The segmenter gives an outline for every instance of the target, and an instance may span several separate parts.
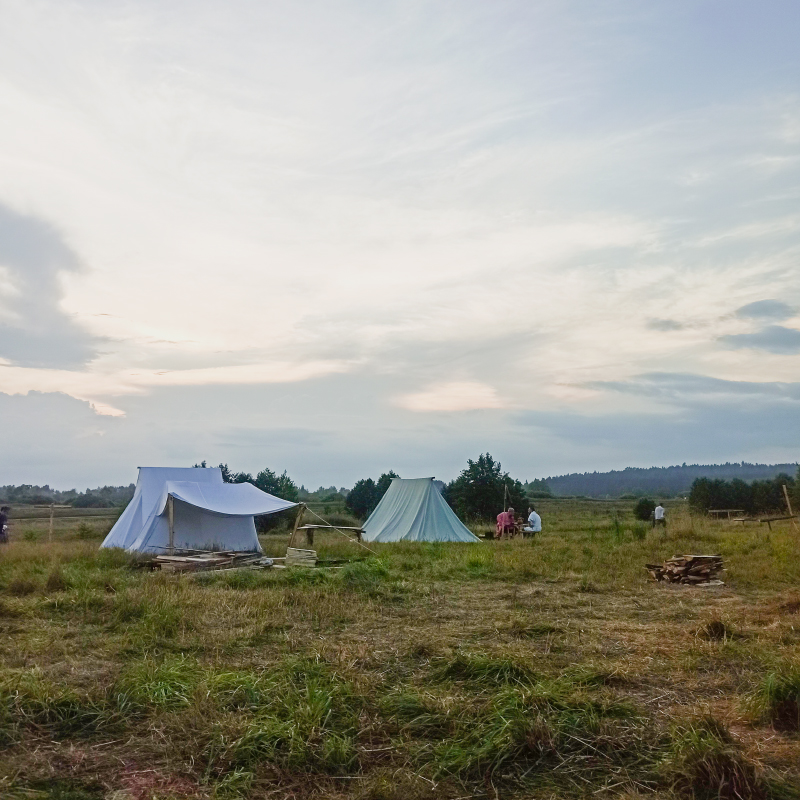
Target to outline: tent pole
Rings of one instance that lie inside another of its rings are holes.
[[[170,555],[174,555],[174,499],[172,495],[168,495],[168,507],[169,529],[169,546],[168,551]]]

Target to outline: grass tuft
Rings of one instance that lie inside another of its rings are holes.
[[[122,710],[130,710],[144,712],[154,709],[173,710],[189,706],[192,701],[192,697],[203,677],[203,672],[197,662],[184,656],[166,658],[161,661],[147,659],[135,663],[126,669],[115,684],[114,691],[117,703]]]
[[[701,627],[698,632],[698,636],[713,641],[726,641],[733,638],[733,632],[725,623],[718,619],[710,621]]]
[[[45,590],[50,593],[55,592],[61,592],[65,591],[69,588],[69,584],[65,577],[63,572],[59,566],[55,566],[48,575],[45,584]]]
[[[7,586],[7,592],[11,595],[19,597],[26,596],[35,593],[38,587],[36,583],[29,578],[22,577],[18,577],[11,580]]]
[[[533,670],[526,665],[518,663],[509,658],[499,658],[477,654],[458,653],[451,658],[441,660],[435,665],[432,675],[432,679],[440,681],[458,681],[477,682],[486,686],[508,684],[530,684],[536,680],[537,676]]]
[[[563,629],[548,623],[535,623],[531,624],[524,620],[518,619],[513,619],[507,628],[508,634],[516,638],[525,639],[542,638],[559,633],[563,633]]]
[[[756,690],[749,698],[750,705],[760,719],[773,724],[776,728],[795,731],[800,730],[800,667],[792,665],[768,673],[761,681]]]
[[[740,747],[723,724],[711,717],[673,728],[667,754],[660,766],[661,775],[679,795],[697,800],[765,800],[768,796],[767,784],[757,767],[745,757]]]

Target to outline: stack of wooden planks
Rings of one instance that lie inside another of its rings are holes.
[[[317,554],[315,550],[307,549],[303,549],[288,547],[285,562],[286,567],[296,566],[311,567],[315,567],[317,562]]]
[[[665,561],[662,565],[646,564],[646,568],[654,580],[663,582],[696,585],[705,584],[720,585],[724,582],[717,579],[718,574],[724,570],[723,560],[720,555],[677,555]]]
[[[200,552],[184,555],[157,555],[151,564],[153,569],[159,569],[165,572],[194,572],[211,570],[249,568],[265,568],[273,566],[272,559],[266,558],[259,553],[226,551]]]

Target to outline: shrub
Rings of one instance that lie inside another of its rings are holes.
[[[643,497],[638,500],[634,507],[633,512],[636,519],[643,521],[647,521],[651,519],[651,516],[655,509],[656,505],[650,498],[645,498]]]
[[[75,538],[81,540],[90,540],[100,538],[101,534],[84,521],[82,521],[77,527],[75,535]]]

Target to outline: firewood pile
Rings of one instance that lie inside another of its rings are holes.
[[[150,569],[168,572],[195,572],[213,570],[247,568],[254,569],[267,568],[273,566],[273,560],[253,552],[215,551],[213,552],[196,552],[189,555],[157,555],[150,563]]]
[[[724,570],[723,560],[720,555],[677,555],[665,561],[662,565],[646,564],[646,568],[654,580],[662,582],[695,585],[705,584],[718,585],[724,583],[716,577]]]

